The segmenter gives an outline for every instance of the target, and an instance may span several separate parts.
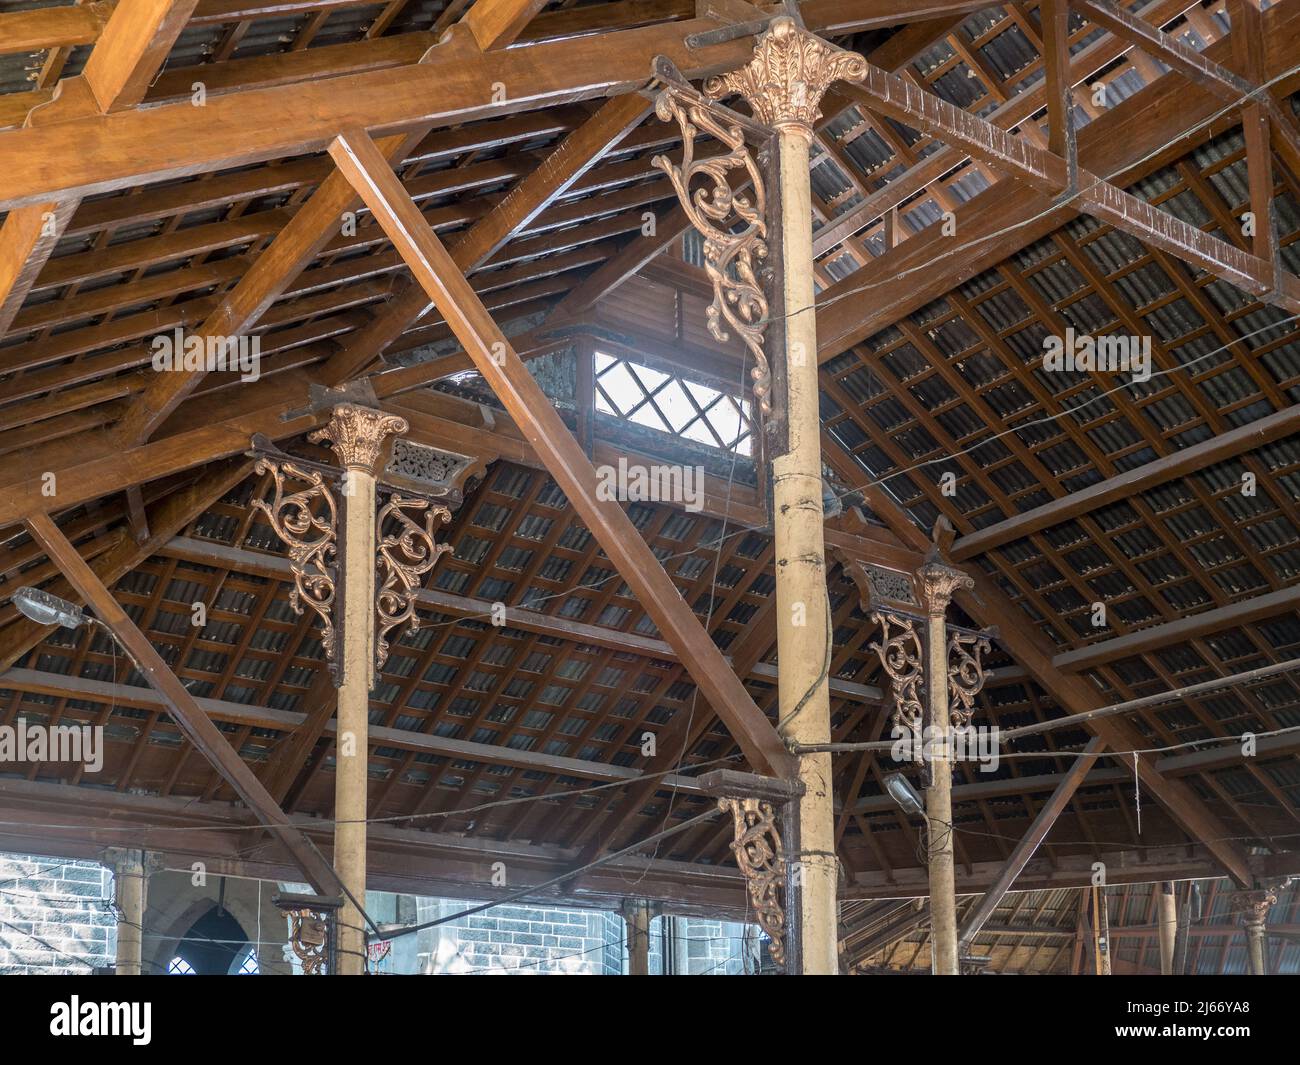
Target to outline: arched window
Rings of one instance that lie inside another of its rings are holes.
[[[168,967],[169,974],[184,975],[260,975],[254,947],[249,936],[239,923],[229,912],[213,906],[194,921],[175,947],[175,954]]]

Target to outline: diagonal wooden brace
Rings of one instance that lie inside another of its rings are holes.
[[[332,867],[298,827],[293,824],[215,724],[211,720],[106,587],[48,515],[37,514],[27,518],[27,528],[96,615],[113,632],[149,682],[166,701],[181,732],[213,766],[265,826],[279,838],[309,882],[322,894],[342,895],[342,886]]]
[[[617,501],[599,498],[597,471],[489,314],[367,133],[358,129],[339,136],[329,150],[339,170],[348,177],[498,397],[677,654],[704,695],[732,733],[754,770],[774,776],[792,776],[795,766],[771,722],[755,703]]]

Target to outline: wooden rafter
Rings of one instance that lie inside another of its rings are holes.
[[[1252,294],[1293,311],[1300,310],[1300,279],[1290,274],[1275,279],[1273,264],[1160,210],[1082,166],[1077,171],[1077,189],[1067,187],[1068,162],[1064,157],[1011,135],[994,124],[976,118],[907,81],[870,65],[864,82],[847,86],[844,91],[885,115],[914,125],[1020,179],[1041,194],[1070,194],[1070,200],[1098,218],[1227,281]]]
[[[468,27],[479,47],[484,51],[506,48],[515,40],[530,20],[545,6],[548,0],[474,0],[469,10],[462,18],[462,24]]]
[[[109,113],[136,106],[143,100],[147,88],[192,14],[199,0],[138,0],[118,4],[93,49],[82,74],[102,112]]]
[[[309,82],[210,95],[201,109],[187,101],[128,112],[106,125],[103,116],[69,120],[56,126],[0,131],[0,150],[11,163],[0,177],[0,207],[110,190],[326,148],[337,130],[350,127],[389,130],[426,123],[444,126],[635,90],[649,81],[649,59],[662,53],[688,76],[740,64],[752,50],[747,38],[691,50],[684,42],[690,35],[717,27],[711,19],[695,19],[486,53],[456,33],[426,53],[423,62]],[[900,0],[809,0],[800,10],[810,29],[842,32],[895,22],[907,15],[909,6]],[[529,86],[527,96],[492,101],[483,88],[494,83]],[[982,4],[956,1],[926,5],[937,9],[974,10]],[[265,113],[279,116],[274,124],[254,120]]]

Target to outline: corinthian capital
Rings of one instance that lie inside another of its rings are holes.
[[[735,92],[746,99],[758,120],[779,130],[798,132],[811,141],[814,123],[821,115],[819,104],[828,87],[836,80],[860,80],[866,76],[867,65],[862,56],[839,48],[798,27],[789,16],[774,18],[757,43],[752,60],[743,68],[705,80],[704,92],[714,100]]]
[[[974,587],[973,579],[961,571],[939,562],[932,561],[926,563],[917,571],[918,587],[923,605],[929,614],[941,614],[945,612],[955,592],[962,589],[970,589]]]
[[[308,438],[314,442],[324,441],[332,448],[345,468],[375,473],[386,436],[390,434],[404,434],[410,426],[404,418],[381,411],[349,404],[342,404],[334,408],[331,420],[325,428],[312,433]]]

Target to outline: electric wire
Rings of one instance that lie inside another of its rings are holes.
[[[715,808],[706,811],[674,826],[623,848],[600,856],[585,865],[538,884],[529,886],[499,898],[447,916],[393,930],[383,930],[382,938],[389,940],[443,924],[534,895],[551,887],[559,885],[585,872],[635,852],[666,837],[679,833],[704,821],[715,818],[721,812]]]

